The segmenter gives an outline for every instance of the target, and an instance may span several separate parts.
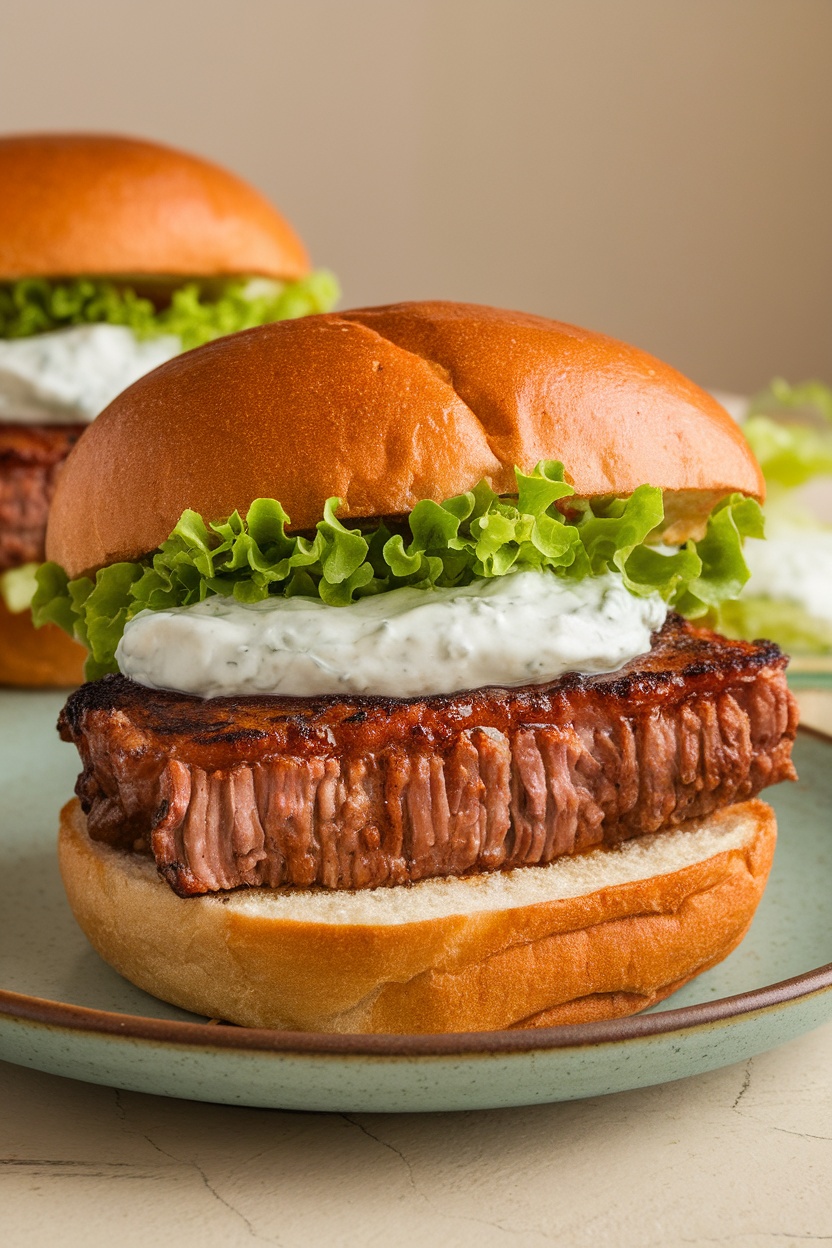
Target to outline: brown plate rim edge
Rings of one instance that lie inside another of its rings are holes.
[[[832,989],[832,962],[796,977],[741,994],[653,1014],[632,1015],[602,1022],[564,1025],[551,1028],[439,1034],[346,1034],[279,1031],[158,1019],[101,1011],[0,990],[0,1015],[13,1021],[78,1032],[206,1050],[230,1050],[313,1057],[402,1057],[489,1056],[597,1046],[691,1030],[774,1009]]]
[[[651,1014],[635,1014],[616,1019],[538,1029],[436,1034],[343,1034],[283,1031],[151,1018],[96,1009],[0,990],[0,1015],[14,1021],[79,1032],[187,1047],[305,1056],[424,1057],[509,1054],[612,1044],[711,1025],[745,1015],[767,1011],[832,989],[832,962],[788,979],[740,994]],[[832,735],[807,725],[800,725],[798,731],[832,745]]]

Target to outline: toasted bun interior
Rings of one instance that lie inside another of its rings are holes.
[[[28,611],[13,614],[0,600],[0,685],[35,687],[71,687],[82,683],[86,650],[55,625],[47,625],[40,629],[35,629]]]
[[[772,809],[758,799],[733,806],[703,821],[548,865],[462,879],[429,880],[412,886],[344,893],[321,890],[248,890],[182,900],[159,879],[152,861],[92,841],[76,799],[63,807],[60,830],[60,865],[70,904],[82,929],[101,956],[141,989],[186,1009],[248,1026],[325,1032],[430,1033],[544,1026],[613,1017],[644,1009],[726,956],[745,934],[761,896],[773,857],[776,827]]]
[[[0,282],[25,277],[108,276],[215,276],[248,274],[295,280],[310,270],[306,249],[290,225],[258,191],[233,174],[205,160],[156,143],[113,135],[79,134],[32,134],[0,138]]]
[[[46,552],[73,576],[154,550],[167,538],[185,508],[194,508],[207,520],[221,520],[260,496],[280,499],[297,530],[314,527],[329,495],[342,498],[341,518],[406,514],[422,499],[443,500],[487,478],[500,493],[515,493],[514,465],[529,472],[541,458],[562,460],[579,495],[627,494],[646,482],[670,492],[677,539],[696,531],[717,498],[734,491],[762,497],[764,489],[759,467],[737,426],[715,400],[680,374],[634,347],[559,322],[491,308],[449,303],[412,303],[260,326],[181,355],[133,384],[98,417],[70,454],[52,505]]]

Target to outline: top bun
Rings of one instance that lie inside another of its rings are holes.
[[[306,250],[292,228],[258,191],[221,167],[160,144],[118,136],[79,134],[36,134],[0,138],[0,281],[26,277],[115,276],[202,276],[259,275],[282,279],[297,279],[310,271]]]
[[[207,520],[221,520],[261,496],[279,498],[297,530],[313,528],[329,495],[342,497],[341,518],[404,514],[425,498],[438,500],[472,488],[484,476],[499,493],[515,492],[514,464],[527,472],[542,458],[562,460],[579,497],[629,493],[645,482],[668,491],[676,541],[694,532],[717,499],[735,490],[760,498],[765,490],[759,468],[738,427],[716,401],[673,369],[641,351],[604,336],[539,317],[473,305],[434,302],[403,304],[269,324],[216,341],[162,365],[122,393],[83,435],[66,461],[51,507],[46,554],[74,576],[152,551],[169,535],[184,508],[193,508]]]

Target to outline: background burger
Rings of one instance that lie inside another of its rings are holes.
[[[148,370],[179,353],[230,332],[269,321],[329,310],[338,293],[332,276],[311,271],[305,248],[285,219],[250,185],[214,164],[154,143],[115,136],[62,134],[0,137],[0,683],[47,685],[78,683],[83,653],[56,629],[33,632],[28,611],[37,564],[43,559],[47,511],[58,468],[83,429],[114,396]]]
[[[170,361],[123,393],[77,443],[56,490],[35,610],[38,620],[60,623],[89,647],[92,681],[69,697],[59,730],[79,748],[84,770],[61,818],[60,863],[71,906],[96,950],[140,987],[188,1009],[249,1025],[335,1031],[429,1032],[545,1025],[621,1015],[648,1006],[726,955],[746,933],[770,867],[775,835],[773,812],[754,797],[765,785],[789,778],[797,712],[785,684],[785,658],[772,643],[732,642],[689,623],[743,586],[742,536],[759,533],[760,472],[739,430],[712,398],[660,361],[615,340],[537,317],[466,305],[425,303],[355,311],[252,329]]]

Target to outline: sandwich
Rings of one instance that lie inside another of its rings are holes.
[[[325,271],[311,272],[306,249],[287,221],[250,185],[214,164],[158,144],[115,136],[59,134],[0,137],[0,685],[69,685],[80,681],[84,651],[57,629],[33,632],[29,610],[36,568],[43,559],[48,506],[61,465],[85,426],[125,387],[166,359],[221,335],[261,323],[331,309],[337,295],[334,279]]]
[[[60,866],[72,911],[99,954],[142,989],[194,1012],[248,1026],[326,1032],[444,1032],[544,1026],[614,1017],[646,1008],[727,955],[745,935],[765,885],[775,843],[774,813],[756,794],[794,775],[790,754],[798,717],[777,645],[726,640],[696,622],[744,583],[743,537],[760,533],[761,473],[738,427],[712,398],[670,367],[626,344],[552,320],[485,307],[435,302],[356,310],[250,329],[171,360],[121,394],[76,443],[55,492],[34,610],[38,623],[58,623],[89,649],[89,682],[71,695],[58,721],[62,738],[78,747],[83,771],[60,820]]]

